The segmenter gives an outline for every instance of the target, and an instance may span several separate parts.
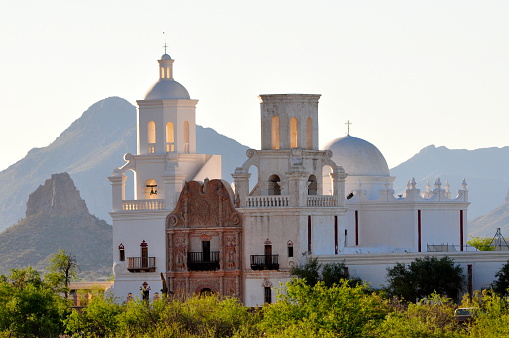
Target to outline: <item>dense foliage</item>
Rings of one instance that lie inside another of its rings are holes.
[[[291,267],[290,275],[304,280],[306,284],[313,286],[322,281],[326,287],[331,287],[336,284],[340,284],[343,280],[347,280],[350,285],[354,286],[363,282],[357,278],[351,278],[348,272],[348,270],[344,262],[338,263],[329,263],[323,265],[319,263],[317,258],[310,258],[304,265]]]
[[[457,300],[459,293],[463,288],[464,284],[463,270],[459,265],[455,265],[453,260],[448,257],[437,258],[432,256],[427,256],[423,258],[419,258],[407,265],[398,262],[394,267],[387,269],[387,280],[389,283],[388,291],[391,295],[400,297],[408,301],[415,301],[436,292],[437,293],[451,298]]]
[[[68,305],[63,298],[56,294],[52,288],[43,281],[39,273],[30,267],[22,269],[12,269],[10,277],[0,276],[0,332],[4,332],[10,334],[7,336],[24,337],[54,337],[63,331],[62,321],[68,313]]]
[[[500,295],[504,295],[508,294],[509,290],[509,259],[496,274],[497,275],[494,276],[498,278],[492,283],[493,290]]]
[[[495,248],[493,244],[493,238],[483,237],[472,237],[471,235],[471,239],[467,241],[467,244],[476,248],[477,250],[482,251],[493,251]]]
[[[12,271],[9,276],[0,276],[0,337],[57,337],[63,333],[73,337],[270,337],[485,337],[509,337],[509,298],[492,290],[476,291],[472,297],[466,295],[460,304],[444,296],[446,292],[441,289],[421,297],[418,303],[407,302],[397,297],[389,298],[386,292],[372,292],[367,286],[338,276],[348,277],[344,265],[331,265],[326,269],[310,259],[311,264],[304,271],[317,278],[313,286],[306,280],[297,278],[278,289],[277,302],[256,309],[246,308],[236,298],[222,298],[215,295],[184,297],[170,296],[148,301],[136,298],[122,304],[108,295],[98,295],[81,311],[71,310],[70,304],[63,296],[60,289],[56,288],[31,267]],[[452,261],[437,262],[427,259],[415,260],[414,268],[419,265],[423,271],[430,271],[428,264],[434,266],[435,279],[447,279],[442,265],[451,265]],[[465,322],[459,322],[455,315],[456,307],[467,307],[474,316]],[[393,278],[408,268],[396,264],[394,274],[388,273],[388,278]],[[424,283],[410,278],[408,289]],[[501,270],[508,274],[509,262]],[[403,280],[398,278],[398,287],[404,287]]]

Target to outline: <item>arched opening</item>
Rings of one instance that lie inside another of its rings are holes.
[[[269,177],[268,188],[268,195],[281,195],[281,192],[280,179],[278,175],[272,175]]]
[[[214,293],[212,289],[207,287],[202,288],[199,292],[199,295],[205,297],[212,296]]]
[[[148,179],[145,183],[145,199],[157,199],[158,190],[157,189],[157,184],[155,180],[153,179]]]
[[[308,181],[308,195],[317,195],[318,185],[316,176],[312,174],[312,175],[309,176]]]
[[[156,126],[154,121],[149,121],[147,127],[147,135],[148,149],[148,153],[155,153],[156,137]]]
[[[251,165],[249,168],[248,173],[250,174],[249,181],[249,186],[248,191],[249,195],[257,195],[260,188],[258,184],[258,180],[259,168],[255,165]]]
[[[136,172],[132,170],[126,170],[124,174],[128,177],[127,178],[125,182],[125,200],[133,200],[137,199],[137,195],[135,187],[136,185]]]
[[[279,119],[277,116],[273,116],[272,119],[271,131],[272,143],[272,149],[280,149],[280,132]]]
[[[298,121],[296,117],[290,119],[290,146],[291,148],[295,148],[298,147]]]
[[[313,132],[312,119],[310,118],[308,118],[306,124],[306,145],[307,149],[312,149],[313,147]]]
[[[170,79],[171,77],[171,69],[172,68],[168,67],[166,69],[166,78]]]
[[[165,77],[165,72],[163,67],[160,67],[160,76],[163,80]]]
[[[174,136],[174,124],[171,122],[167,122],[166,127],[166,150],[167,152],[171,152],[175,151]]]
[[[184,151],[185,153],[189,153],[189,123],[188,121],[184,121]]]
[[[333,184],[332,179],[330,175],[332,172],[332,168],[327,165],[322,168],[322,194],[325,195],[333,195]]]

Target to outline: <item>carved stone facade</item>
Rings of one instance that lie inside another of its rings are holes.
[[[195,181],[187,182],[183,189],[175,209],[166,219],[167,247],[167,270],[166,275],[170,290],[176,293],[192,294],[207,291],[229,296],[241,297],[242,293],[241,245],[242,241],[242,215],[235,208],[233,204],[233,193],[227,183],[221,180],[215,179],[203,183]]]

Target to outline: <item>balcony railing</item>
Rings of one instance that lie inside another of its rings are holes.
[[[156,143],[149,143],[148,146],[148,153],[151,154],[155,153],[156,145]]]
[[[146,200],[126,200],[122,201],[122,211],[137,211],[158,210],[165,210],[165,199],[148,199]]]
[[[245,207],[251,208],[266,207],[287,207],[289,204],[289,196],[283,195],[273,195],[269,196],[248,196],[245,203]]]
[[[324,195],[317,195],[313,196],[308,196],[307,199],[307,206],[310,207],[336,207],[337,205],[337,198],[336,196]]]
[[[128,257],[128,263],[127,270],[131,272],[155,272],[156,268],[156,262],[155,257]]]
[[[220,269],[219,256],[219,251],[214,251],[212,252],[188,252],[187,259],[188,270],[193,271],[212,271]]]
[[[255,270],[278,270],[279,268],[278,257],[280,255],[251,255],[250,258],[250,264],[252,269]]]

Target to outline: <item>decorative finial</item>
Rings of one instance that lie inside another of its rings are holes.
[[[350,130],[350,125],[352,124],[348,119],[347,123],[345,123],[347,126],[347,136],[350,136],[349,132]]]
[[[411,189],[416,189],[416,183],[417,185],[415,178],[416,177],[413,177],[410,184],[411,184]]]
[[[163,47],[164,47],[164,54],[167,54],[167,49],[168,45],[167,47],[165,32],[163,32],[163,34],[165,37],[165,43]]]

